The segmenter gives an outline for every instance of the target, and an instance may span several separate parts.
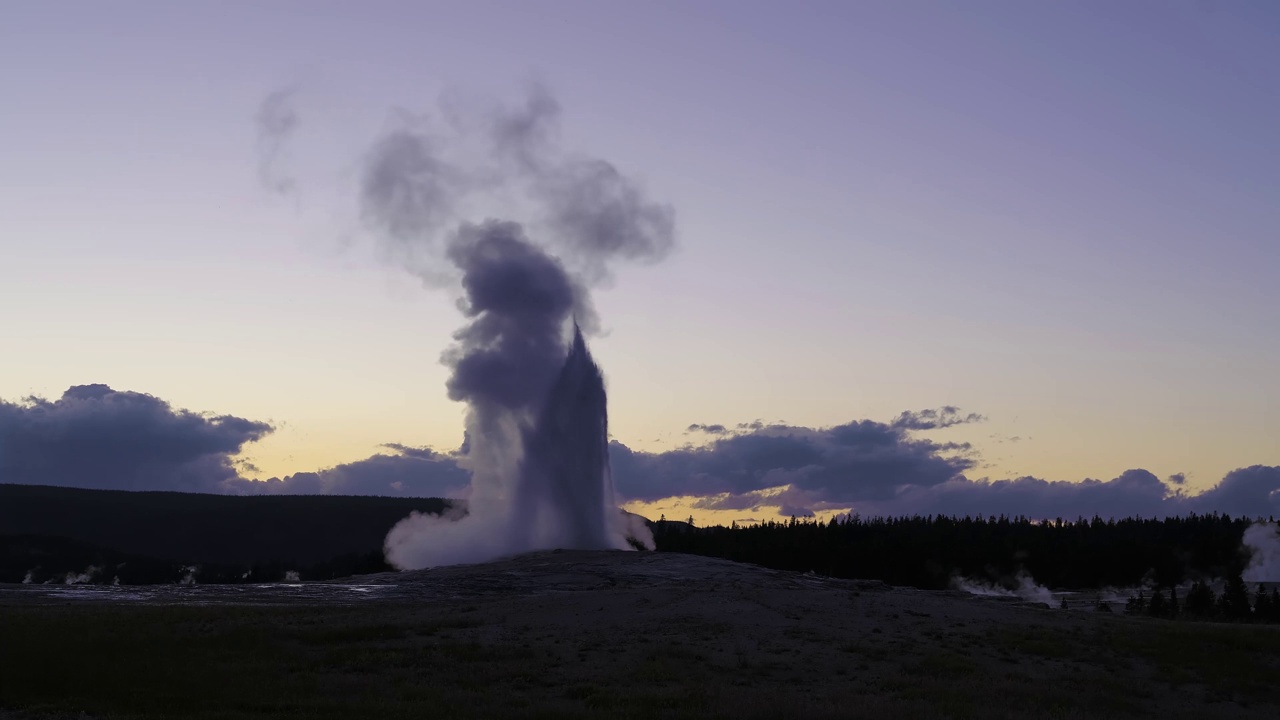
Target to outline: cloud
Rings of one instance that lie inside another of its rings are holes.
[[[234,486],[235,491],[242,493],[291,494],[370,495],[422,497],[460,497],[465,495],[470,479],[470,473],[458,466],[454,455],[440,453],[430,449],[387,443],[384,448],[390,452],[376,454],[368,458],[315,472],[300,472],[286,477],[260,481],[243,480]]]
[[[637,453],[616,442],[612,446],[613,475],[620,493],[631,499],[651,500],[674,496],[717,496],[703,506],[709,508],[746,508],[760,506],[760,491],[787,485],[797,494],[790,498],[808,503],[850,503],[891,498],[902,485],[931,486],[949,481],[975,465],[971,446],[963,443],[939,443],[913,436],[907,425],[866,420],[820,429],[774,424],[719,437],[704,447],[688,447],[662,453]]]
[[[686,432],[700,432],[712,435],[723,435],[730,432],[723,424],[705,424],[693,423],[687,427]]]
[[[890,423],[863,420],[829,428],[806,428],[779,424],[743,423],[722,435],[715,432],[724,426],[693,424],[687,429],[716,436],[708,445],[657,453],[636,452],[617,442],[612,445],[613,472],[620,492],[630,499],[648,501],[676,496],[696,498],[691,506],[706,510],[774,510],[781,516],[807,516],[817,511],[850,509],[864,515],[1022,515],[1041,519],[1088,517],[1167,516],[1198,512],[1221,512],[1252,517],[1280,516],[1280,467],[1254,466],[1231,471],[1214,487],[1197,495],[1187,495],[1185,475],[1176,474],[1163,481],[1145,469],[1132,469],[1110,480],[1054,481],[1029,476],[1003,480],[971,479],[964,474],[977,466],[977,453],[968,443],[934,442],[914,434],[984,420],[983,416],[949,407],[902,413]]]
[[[1089,479],[1080,482],[1052,481],[1031,477],[992,481],[958,477],[934,486],[904,486],[891,498],[857,508],[863,515],[881,515],[939,514],[960,516],[971,515],[1022,515],[1041,519],[1091,517],[1155,516],[1183,512],[1182,496],[1147,470],[1134,469],[1108,481]]]
[[[712,437],[707,445],[654,453],[636,451],[615,440],[609,447],[617,491],[628,499],[653,501],[675,497],[692,497],[695,508],[804,516],[823,511],[851,509],[863,515],[1023,515],[1034,518],[1160,516],[1213,512],[1252,517],[1280,517],[1280,467],[1257,465],[1231,470],[1213,487],[1195,496],[1187,493],[1185,476],[1175,474],[1164,481],[1144,469],[1132,469],[1110,480],[1054,481],[1034,477],[994,480],[965,477],[977,464],[976,452],[966,443],[938,443],[916,434],[974,416],[946,409],[904,413],[890,423],[862,420],[823,429],[755,422],[736,427],[694,424]],[[231,493],[328,494],[464,497],[469,492],[470,472],[457,462],[466,452],[443,453],[424,447],[388,444],[371,457],[314,472],[302,472],[265,481],[247,480],[238,473],[253,468],[233,458],[246,446],[273,431],[269,424],[229,415],[214,415],[183,410],[149,394],[114,390],[106,385],[71,386],[57,401],[35,397],[19,402],[0,401],[0,482],[117,489]]]
[[[892,424],[896,427],[909,430],[926,430],[946,428],[961,424],[983,422],[987,418],[977,413],[962,414],[960,409],[954,406],[944,406],[938,409],[927,409],[919,411],[905,411],[898,416]]]
[[[0,482],[139,490],[150,489],[220,492],[240,478],[230,459],[245,445],[271,433],[271,425],[229,415],[215,416],[178,409],[151,395],[114,390],[103,384],[72,386],[56,401],[33,397],[19,403],[0,402]]]
[[[1280,517],[1280,467],[1256,465],[1232,470],[1214,487],[1188,500],[1187,504],[1191,509],[1201,512],[1217,511],[1234,515]]]

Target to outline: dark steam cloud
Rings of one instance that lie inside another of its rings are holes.
[[[536,84],[529,88],[523,103],[517,108],[501,107],[492,111],[487,121],[490,142],[495,156],[505,161],[515,163],[517,170],[534,174],[546,171],[547,159],[558,139],[561,107],[558,101],[544,85]]]
[[[666,256],[674,242],[674,211],[668,206],[648,202],[639,188],[608,162],[592,159],[571,161],[556,169],[536,186],[548,209],[548,222],[559,246],[569,257],[582,260],[585,272],[593,279],[607,275],[606,261],[615,258],[630,260],[655,261]]]
[[[33,397],[21,403],[0,402],[0,482],[136,490],[176,490],[196,492],[224,492],[232,489],[240,478],[230,458],[245,445],[273,431],[270,425],[229,415],[211,416],[173,408],[166,402],[147,394],[114,390],[103,384],[72,386],[56,401]]]
[[[472,321],[454,336],[458,343],[445,354],[445,362],[455,369],[448,385],[450,399],[469,403],[479,412],[497,408],[523,413],[534,411],[545,395],[565,356],[563,329],[576,310],[589,317],[590,311],[583,289],[577,288],[559,261],[528,241],[517,223],[490,221],[478,226],[467,225],[460,229],[448,248],[448,257],[461,272],[465,296],[461,310]]]
[[[422,243],[433,244],[433,234],[452,220],[454,205],[465,191],[468,181],[464,173],[449,162],[439,150],[438,141],[430,137],[418,123],[403,119],[401,125],[376,141],[370,150],[364,166],[360,194],[363,219],[373,229],[389,239],[408,244]]]
[[[410,268],[436,283],[439,267],[425,272],[421,259],[437,248],[447,227],[458,222],[459,213],[485,199],[514,197],[513,206],[525,205],[523,224],[540,245],[558,257],[583,284],[590,285],[609,277],[609,266],[616,261],[649,262],[660,260],[670,252],[675,242],[675,214],[671,206],[649,200],[638,183],[606,160],[568,152],[558,144],[561,106],[545,87],[533,86],[519,107],[496,107],[472,116],[458,110],[443,113],[449,121],[432,126],[428,118],[398,114],[394,129],[374,142],[364,164],[360,192],[362,214],[367,227],[402,251],[409,249],[416,262]],[[479,145],[474,141],[477,128],[485,137]],[[439,127],[434,135],[427,128]]]

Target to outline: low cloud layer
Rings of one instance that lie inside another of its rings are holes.
[[[765,505],[783,505],[799,514],[867,501],[889,501],[902,486],[932,487],[961,476],[975,465],[973,448],[966,443],[941,443],[913,434],[913,430],[981,420],[978,416],[961,416],[953,407],[942,410],[905,413],[892,423],[864,420],[822,429],[783,425],[747,424],[732,432],[722,425],[689,426],[716,438],[706,445],[658,453],[635,452],[615,441],[612,456],[615,481],[620,492],[631,499],[651,500],[680,495],[705,496],[698,505],[705,509],[747,509]],[[781,495],[768,491],[787,486]]]
[[[1048,481],[1033,477],[994,481],[969,479],[958,477],[937,485],[927,486],[910,485],[899,488],[893,497],[858,508],[865,514],[875,514],[1020,515],[1036,518],[1111,516],[1144,516],[1163,515],[1184,500],[1168,485],[1146,470],[1128,470],[1116,478],[1105,481],[1087,479],[1081,482]]]
[[[1191,496],[1180,474],[1163,479],[1138,468],[1108,480],[1054,481],[1029,476],[1004,480],[971,479],[965,475],[977,465],[977,452],[967,444],[930,439],[930,431],[983,420],[980,416],[946,408],[903,413],[889,422],[862,420],[824,429],[754,421],[737,425],[695,424],[688,430],[701,433],[708,443],[659,453],[639,452],[615,441],[609,448],[618,493],[630,500],[659,500],[676,496],[693,497],[696,508],[742,511],[756,517],[808,515],[817,511],[850,509],[864,515],[1023,515],[1035,518],[1158,516],[1212,512],[1251,517],[1280,517],[1280,467],[1257,465],[1232,470],[1209,490]],[[149,394],[113,390],[103,384],[71,387],[57,400],[30,398],[20,402],[0,402],[0,482],[117,489],[229,493],[329,494],[466,497],[471,475],[456,462],[464,453],[443,453],[424,448],[390,444],[369,458],[322,470],[257,481],[241,477],[234,459],[241,449],[273,431],[269,424],[229,415],[214,415],[179,409]]]
[[[148,394],[117,391],[103,384],[72,386],[56,401],[33,397],[18,403],[0,401],[0,482],[134,490],[172,490],[198,492],[228,492],[240,479],[231,459],[243,446],[268,434],[273,428],[267,424],[229,415],[213,416],[173,408],[166,402]]]
[[[244,493],[358,495],[459,498],[466,496],[471,475],[458,466],[456,455],[439,453],[430,449],[389,444],[384,446],[385,451],[365,459],[314,472],[301,472],[282,478],[274,478],[264,481],[243,480],[235,485],[235,490]]]

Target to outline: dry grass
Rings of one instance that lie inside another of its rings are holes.
[[[1030,608],[942,594],[860,588],[707,566],[685,580],[589,589],[415,602],[406,599],[350,605],[176,606],[31,602],[0,604],[0,718],[183,718],[759,718],[782,717],[917,718],[1276,717],[1280,711],[1270,678],[1280,669],[1280,632],[1273,628],[1159,622]]]

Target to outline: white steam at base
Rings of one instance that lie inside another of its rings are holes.
[[[952,578],[952,585],[954,589],[970,593],[974,595],[994,597],[1016,597],[1024,600],[1043,603],[1052,606],[1055,600],[1053,593],[1046,587],[1035,582],[1031,575],[1022,570],[1012,580],[1009,587],[998,585],[983,581],[960,577]]]

